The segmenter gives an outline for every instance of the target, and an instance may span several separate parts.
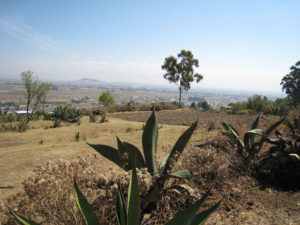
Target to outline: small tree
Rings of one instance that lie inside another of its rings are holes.
[[[53,84],[51,83],[45,82],[41,82],[43,83],[40,83],[38,87],[36,89],[36,98],[35,107],[37,107],[37,105],[41,102],[43,102],[43,108],[45,107],[46,97],[47,92],[51,90],[53,88]]]
[[[209,111],[213,109],[212,106],[211,107],[207,101],[202,101],[204,102],[198,102],[197,106],[200,108],[202,108],[203,111]]]
[[[106,106],[110,105],[115,104],[115,101],[112,95],[108,92],[102,92],[102,93],[99,97],[99,104],[104,104],[102,105]]]
[[[272,106],[272,102],[268,100],[269,99],[265,96],[262,97],[261,95],[253,95],[253,97],[248,98],[247,107],[247,108],[255,111],[259,113],[263,112],[267,112],[271,107]]]
[[[194,67],[199,67],[199,63],[197,59],[194,58],[192,52],[190,51],[185,50],[181,50],[181,51],[178,55],[177,54],[178,58],[176,58],[172,56],[165,58],[165,61],[161,68],[167,72],[162,76],[166,79],[169,80],[170,83],[174,83],[178,86],[179,90],[179,108],[181,105],[181,99],[183,90],[187,91],[191,88],[191,84],[194,80],[195,78],[197,83],[201,81],[203,78],[202,74],[194,73]]]
[[[28,113],[30,105],[34,97],[35,97],[37,84],[37,77],[33,75],[33,71],[25,71],[21,73],[21,77],[24,83],[24,85],[26,89],[26,107],[27,115],[28,117]]]
[[[300,70],[299,65],[300,67],[300,61],[298,61],[295,65],[290,68],[291,72],[282,78],[281,83],[280,83],[282,86],[282,91],[285,91],[286,95],[287,93],[288,98],[292,100],[294,106],[295,106],[300,103]]]

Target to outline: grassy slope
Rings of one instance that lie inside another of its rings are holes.
[[[0,187],[12,186],[15,188],[0,188],[0,198],[4,199],[10,194],[15,192],[21,190],[22,186],[21,182],[32,174],[34,169],[38,166],[44,166],[47,161],[55,161],[59,159],[65,159],[69,160],[74,159],[80,154],[82,155],[95,154],[96,152],[85,143],[85,141],[92,143],[99,143],[109,145],[116,147],[116,134],[123,140],[132,143],[141,149],[141,140],[143,123],[126,121],[113,118],[108,118],[109,122],[100,124],[99,122],[93,123],[89,122],[88,117],[81,118],[81,125],[73,124],[63,124],[58,128],[50,128],[52,122],[42,121],[31,121],[29,124],[30,129],[23,133],[13,132],[0,133],[0,163],[1,167],[0,180]],[[182,126],[172,126],[164,125],[159,131],[159,158],[162,157],[162,153],[168,151],[173,145],[179,136],[186,128]],[[99,169],[104,173],[108,172],[112,165],[108,160],[104,159],[98,154],[97,154]],[[76,142],[75,137],[76,132],[80,132],[80,140]],[[42,139],[43,143],[39,144]]]

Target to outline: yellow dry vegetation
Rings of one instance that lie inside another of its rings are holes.
[[[29,129],[22,133],[14,132],[10,132],[0,133],[0,163],[1,167],[0,180],[0,199],[4,199],[9,195],[22,189],[22,181],[28,178],[36,167],[45,165],[49,161],[56,161],[60,159],[67,160],[74,160],[79,154],[84,156],[91,155],[95,155],[97,161],[96,164],[101,173],[107,174],[110,168],[119,169],[86,144],[86,142],[97,144],[103,144],[117,147],[116,134],[124,141],[131,143],[142,150],[142,142],[141,142],[144,123],[127,121],[115,118],[108,118],[108,122],[102,123],[96,122],[91,124],[88,117],[83,117],[79,126],[75,122],[74,124],[62,123],[60,127],[56,128],[51,128],[53,123],[50,121],[30,121],[28,125]],[[187,127],[181,126],[162,125],[159,130],[158,151],[158,158],[162,157],[164,153],[171,149],[175,142]],[[76,141],[75,136],[79,131],[79,141]],[[199,135],[200,130],[194,135]]]

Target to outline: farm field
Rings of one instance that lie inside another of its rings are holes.
[[[241,131],[245,132],[257,115],[230,115],[223,113],[214,113],[183,109],[184,110],[161,111],[157,112],[159,127],[158,154],[158,162],[165,153],[170,150],[177,139],[192,122],[198,119],[198,128],[192,137],[186,150],[182,156],[178,167],[188,167],[192,172],[194,176],[191,180],[184,181],[185,185],[198,188],[203,193],[211,188],[211,194],[204,207],[210,206],[223,198],[220,208],[209,219],[206,224],[300,224],[300,192],[282,191],[262,185],[252,177],[228,170],[228,154],[209,146],[202,148],[198,145],[208,142],[213,142],[221,138],[219,121],[224,120],[231,123]],[[23,190],[22,182],[35,174],[34,170],[38,167],[45,167],[48,161],[58,164],[60,160],[74,161],[80,155],[95,163],[96,172],[113,179],[114,172],[122,174],[120,169],[94,151],[86,142],[97,144],[103,144],[117,147],[116,135],[125,141],[133,144],[140,149],[142,148],[141,140],[144,124],[151,112],[129,112],[108,114],[108,122],[102,123],[90,123],[88,117],[82,117],[80,125],[63,123],[60,128],[51,128],[52,122],[40,120],[30,122],[28,130],[22,133],[14,132],[0,133],[0,163],[1,167],[0,180],[0,198],[4,203],[8,197]],[[278,117],[263,116],[261,123],[262,129],[271,125]],[[188,163],[191,159],[198,163],[197,168]],[[79,140],[75,141],[75,136],[78,131],[80,135]],[[213,171],[213,176],[209,177],[202,174],[211,174]],[[211,124],[215,124],[213,128],[207,131]]]

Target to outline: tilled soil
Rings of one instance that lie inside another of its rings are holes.
[[[216,129],[221,128],[220,121],[227,121],[225,122],[236,124],[236,126],[248,126],[248,128],[257,116],[258,115],[234,115],[220,112],[222,113],[202,112],[201,110],[185,109],[179,109],[177,110],[170,110],[158,111],[157,114],[158,124],[177,125],[190,125],[194,122],[198,120],[198,126],[201,127],[208,128],[210,123],[214,123]],[[146,111],[141,111],[139,112],[135,112],[115,113],[109,114],[110,117],[119,118],[125,120],[131,121],[146,122],[152,112]],[[261,124],[263,126],[262,122],[265,123],[269,123],[275,121],[277,118],[273,116],[265,116],[263,121],[262,119]]]

